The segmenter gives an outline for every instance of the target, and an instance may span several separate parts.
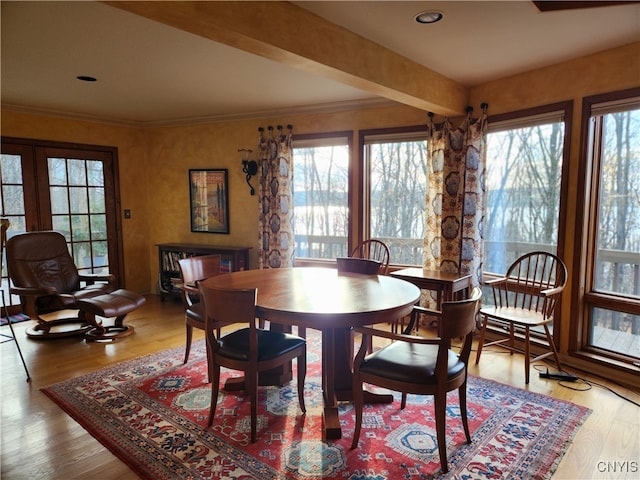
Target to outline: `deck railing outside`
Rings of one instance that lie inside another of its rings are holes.
[[[305,258],[332,259],[351,254],[347,249],[347,238],[342,236],[315,236],[295,235],[296,257]],[[527,242],[503,242],[499,244],[495,242],[488,246],[489,252],[500,252],[500,260],[485,259],[485,271],[500,274],[505,272],[508,266],[520,256],[531,251],[544,251],[556,254],[556,245],[525,243]],[[384,238],[376,237],[386,243],[390,250],[391,264],[400,265],[422,265],[423,251],[423,239]],[[609,264],[614,266],[623,265],[629,265],[633,272],[632,286],[630,290],[630,295],[640,297],[640,253],[611,250],[600,250],[599,255],[599,267]]]

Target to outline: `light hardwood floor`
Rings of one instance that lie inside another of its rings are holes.
[[[165,349],[184,345],[184,328],[181,304],[172,300],[161,302],[157,296],[148,296],[145,306],[129,315],[127,323],[135,326],[135,334],[110,344],[88,343],[76,338],[51,341],[35,341],[27,339],[23,333],[29,322],[16,325],[15,329],[33,379],[28,384],[13,341],[0,345],[1,450],[1,479],[89,479],[110,480],[136,479],[136,475],[42,393],[39,388],[99,369],[105,366]],[[580,392],[561,387],[556,381],[539,379],[534,371],[528,389],[589,407],[593,412],[579,431],[555,474],[554,479],[640,479],[640,408],[620,398],[607,389],[597,387]],[[471,365],[470,370],[472,374],[525,388],[522,356],[487,350],[483,355],[479,366]],[[600,378],[588,377],[638,402],[640,398],[637,394]],[[7,326],[0,328],[0,333],[10,333]],[[202,338],[202,333],[196,330],[195,339]],[[587,376],[583,371],[577,374]]]

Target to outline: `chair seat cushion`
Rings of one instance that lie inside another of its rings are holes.
[[[141,295],[135,292],[123,289],[121,289],[95,297],[79,300],[78,307],[87,313],[104,317],[117,317],[127,314],[141,306],[145,303],[145,298]]]
[[[305,339],[295,335],[267,330],[257,329],[258,353],[257,359],[259,362],[272,359],[291,351],[305,344]],[[219,348],[217,354],[237,360],[248,360],[249,344],[249,328],[244,328],[235,331],[224,336],[218,341]]]
[[[438,345],[417,344],[400,341],[396,341],[365,357],[360,367],[361,372],[406,383],[427,384],[435,384],[436,380],[434,375],[438,351]],[[452,377],[464,371],[465,366],[456,353],[449,349],[448,362],[448,376]]]
[[[542,312],[537,312],[533,310],[511,307],[493,307],[490,306],[481,308],[480,313],[481,315],[485,315],[493,319],[500,320],[506,322],[512,322],[519,325],[526,326],[536,326],[551,322],[553,318],[549,317],[545,318]]]

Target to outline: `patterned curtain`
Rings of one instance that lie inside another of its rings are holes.
[[[292,267],[294,262],[293,197],[292,189],[293,185],[292,126],[287,125],[288,133],[283,133],[282,125],[277,127],[278,133],[274,135],[274,129],[270,125],[266,136],[263,128],[259,128],[258,160],[260,180],[258,188],[259,200],[259,249],[258,254],[259,268],[269,268]]]
[[[448,119],[437,125],[433,123],[433,115],[429,113],[428,132],[428,150],[429,173],[427,194],[426,230],[424,242],[424,268],[462,274],[472,273],[474,286],[480,285],[482,276],[484,202],[485,188],[484,181],[486,158],[487,104],[482,104],[482,116],[478,119],[471,119],[472,108],[467,109],[467,116],[458,127],[454,127]]]

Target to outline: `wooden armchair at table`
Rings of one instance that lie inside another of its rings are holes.
[[[378,262],[380,263],[378,274],[387,276],[390,262],[390,252],[388,246],[380,240],[376,239],[370,239],[362,242],[352,251],[351,257],[366,259]],[[398,332],[402,324],[402,318],[390,323],[391,328],[394,332]]]
[[[381,265],[379,261],[354,257],[338,257],[336,259],[337,271],[343,273],[354,273],[370,275],[378,275]]]
[[[304,385],[306,374],[306,341],[301,337],[287,333],[261,329],[257,327],[256,308],[257,289],[220,289],[207,286],[207,281],[203,280],[199,285],[205,316],[205,331],[207,344],[208,372],[212,385],[208,426],[212,425],[215,416],[220,380],[221,367],[244,371],[244,389],[249,393],[251,413],[251,442],[256,442],[257,417],[258,376],[260,372],[289,364],[293,359],[297,359],[297,390],[299,402],[302,412],[306,412],[304,400]],[[219,334],[223,328],[234,324],[241,324],[245,326],[223,335]]]
[[[380,330],[370,327],[355,327],[354,330],[362,335],[362,343],[354,360],[353,373],[353,392],[356,415],[352,449],[357,447],[362,427],[363,411],[364,405],[363,382],[403,393],[400,409],[405,409],[407,394],[434,395],[434,403],[437,439],[442,471],[448,473],[446,439],[446,414],[447,392],[458,389],[461,418],[467,442],[472,442],[468,426],[466,401],[467,385],[467,366],[471,350],[476,317],[481,299],[481,291],[476,287],[468,300],[443,302],[441,312],[429,312],[439,317],[438,335],[435,339]],[[393,342],[367,355],[367,345],[371,337],[381,337]],[[452,339],[463,338],[459,353],[450,348]],[[417,307],[421,313],[426,312],[424,308]],[[412,331],[412,325],[405,331]]]
[[[200,293],[198,287],[198,282],[210,277],[220,275],[221,255],[217,254],[210,255],[194,256],[178,260],[181,279],[181,284],[180,288],[185,312],[186,340],[184,363],[186,364],[189,358],[193,335],[193,328],[205,330],[205,321],[204,308],[200,300]]]
[[[483,306],[481,310],[482,323],[475,362],[478,364],[484,346],[496,345],[514,352],[524,353],[525,365],[525,383],[529,384],[530,374],[530,363],[553,355],[558,369],[562,369],[549,325],[553,324],[555,308],[567,281],[567,268],[558,256],[545,252],[536,251],[521,256],[509,267],[505,276],[485,283],[492,287],[494,305]],[[530,359],[530,345],[531,329],[542,326],[549,351]],[[508,326],[509,337],[485,343],[487,327],[489,321]],[[516,348],[515,342],[517,334],[522,336],[523,349]]]
[[[379,261],[356,257],[338,257],[336,260],[337,269],[339,273],[352,273],[368,275],[378,275],[380,270],[381,265]],[[368,348],[368,351],[372,351],[373,345],[370,341]],[[355,338],[354,332],[352,332],[352,339]],[[302,336],[306,336],[303,329]],[[352,356],[353,352],[351,349],[350,355]]]
[[[352,251],[351,256],[352,257],[373,260],[380,263],[379,274],[386,275],[388,272],[390,260],[390,254],[388,246],[382,241],[375,239],[370,239],[362,242]]]

